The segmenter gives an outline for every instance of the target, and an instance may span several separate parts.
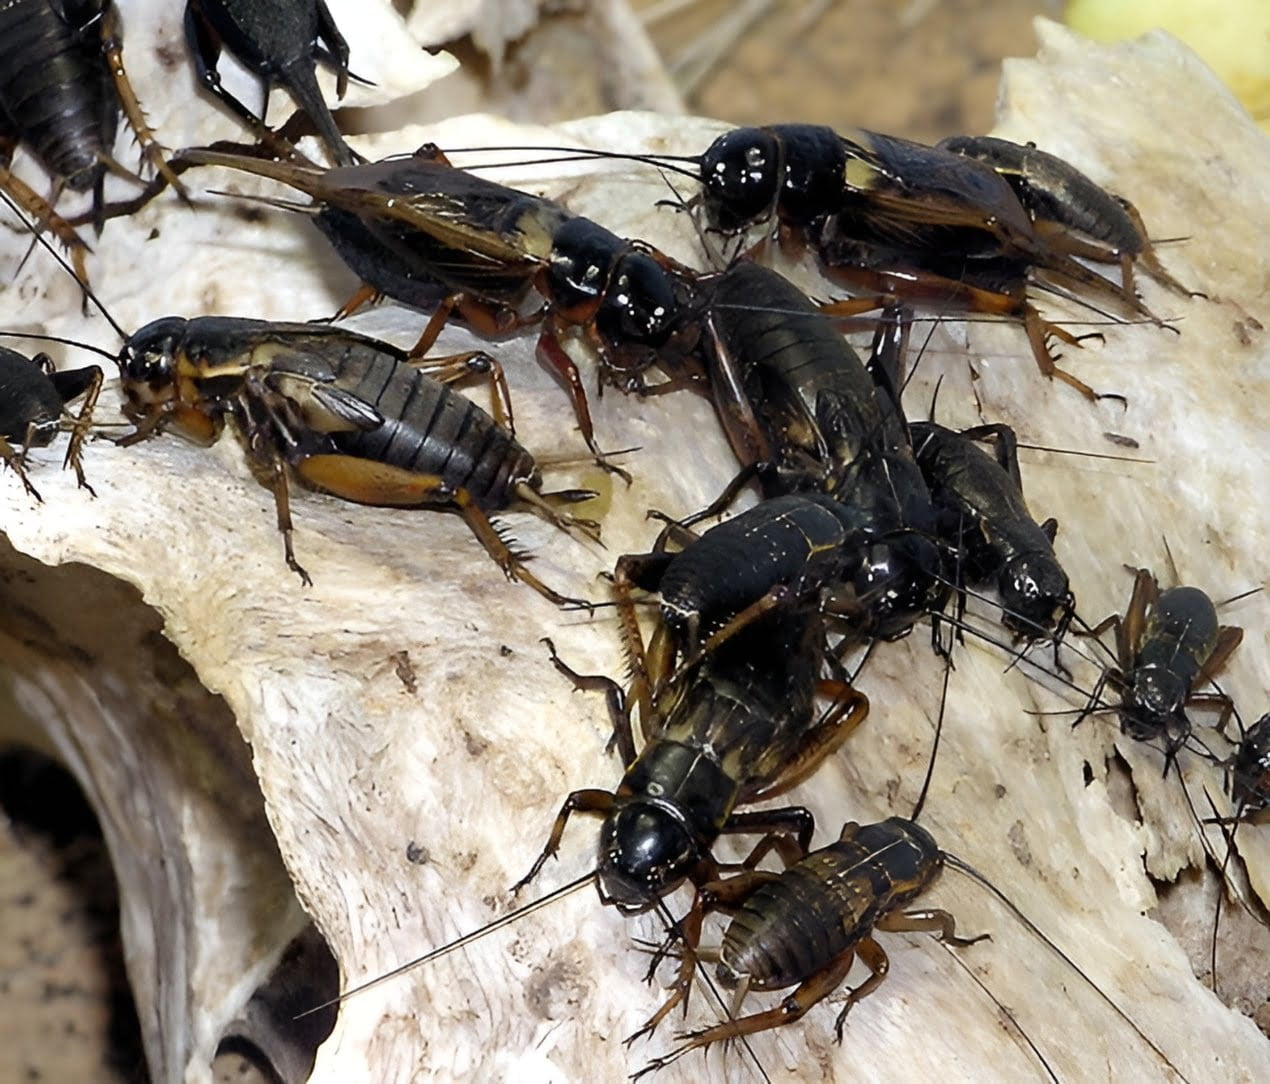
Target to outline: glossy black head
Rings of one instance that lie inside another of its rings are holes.
[[[943,569],[943,550],[935,540],[916,532],[906,531],[890,535],[867,546],[863,563],[853,579],[853,585],[864,612],[861,619],[867,624],[869,636],[881,639],[894,639],[907,634],[922,615],[942,611],[948,600],[951,590]]]
[[[1238,809],[1244,814],[1256,813],[1270,806],[1270,712],[1250,727],[1229,763],[1230,794]]]
[[[624,913],[638,913],[646,910],[684,878],[699,859],[696,846],[685,824],[666,807],[647,801],[635,801],[621,805],[607,817],[601,829],[598,885],[601,898]]]
[[[760,128],[737,128],[716,139],[701,158],[702,201],[709,226],[728,232],[739,231],[771,212],[775,207],[782,180],[782,153],[780,139],[769,130]]]
[[[1165,753],[1166,761],[1171,761],[1186,744],[1192,733],[1192,725],[1183,711],[1165,715],[1154,715],[1133,703],[1126,703],[1121,709],[1119,714],[1122,732],[1136,741],[1153,744]]]
[[[1147,740],[1176,729],[1188,730],[1183,709],[1191,688],[1188,680],[1168,667],[1153,665],[1139,666],[1133,673],[1122,719],[1125,731],[1138,740]]]
[[[1035,639],[1053,632],[1057,612],[1070,609],[1072,604],[1068,578],[1053,556],[1042,553],[1026,553],[1018,555],[1004,565],[998,583],[1004,609],[1003,624],[1025,639]]]
[[[147,406],[172,398],[175,393],[175,361],[183,342],[188,321],[179,317],[165,317],[150,323],[128,338],[118,357],[124,391],[133,406]]]
[[[180,317],[165,317],[151,322],[129,337],[122,348],[118,359],[123,380],[155,384],[155,383],[171,379],[176,357],[184,338],[188,321]]]
[[[679,318],[686,303],[686,284],[677,276],[663,267],[648,253],[630,249],[620,258],[596,315],[596,327],[607,343],[615,347],[631,343],[656,348],[665,343]]]

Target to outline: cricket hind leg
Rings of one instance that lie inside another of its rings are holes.
[[[466,489],[450,487],[440,476],[407,471],[389,465],[342,455],[321,454],[300,458],[294,466],[299,475],[314,486],[348,500],[376,506],[417,507],[437,507],[457,511],[489,555],[509,579],[521,581],[557,606],[586,606],[587,602],[563,595],[547,586],[525,567],[528,557],[512,548]]]

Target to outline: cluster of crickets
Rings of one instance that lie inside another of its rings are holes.
[[[451,319],[493,339],[535,328],[538,356],[567,389],[582,437],[605,470],[626,474],[598,450],[583,382],[563,342],[579,336],[593,354],[602,380],[636,396],[681,389],[710,398],[737,461],[736,479],[709,509],[666,525],[649,552],[619,557],[611,581],[631,681],[577,675],[551,650],[555,667],[580,686],[607,688],[624,775],[616,790],[579,790],[569,796],[525,885],[557,849],[572,812],[602,817],[595,881],[602,899],[629,914],[652,909],[685,882],[696,892],[656,958],[679,958],[671,994],[640,1032],[644,1034],[686,999],[700,964],[703,920],[713,910],[734,915],[718,951],[718,979],[731,989],[792,991],[774,1007],[690,1033],[654,1069],[691,1050],[792,1022],[840,986],[858,957],[872,975],[849,993],[836,1024],[882,981],[888,962],[875,930],[926,930],[965,945],[947,911],[906,909],[954,858],[911,816],[845,826],[837,842],[812,850],[813,816],[802,807],[744,810],[805,778],[868,714],[845,659],[929,623],[934,649],[947,656],[966,630],[966,595],[995,591],[1007,651],[1053,644],[1056,677],[1065,675],[1059,648],[1073,631],[1096,637],[1115,625],[1115,651],[1085,710],[1117,710],[1124,732],[1159,747],[1167,765],[1196,740],[1188,712],[1205,703],[1231,716],[1231,702],[1206,688],[1241,639],[1204,592],[1137,572],[1127,612],[1091,629],[1079,618],[1069,580],[1054,550],[1055,521],[1036,522],[1024,501],[1014,430],[996,423],[961,432],[906,416],[901,404],[913,310],[989,317],[1021,324],[1041,373],[1091,400],[1107,397],[1055,363],[1050,343],[1077,339],[1040,316],[1029,295],[1041,281],[1121,307],[1127,316],[1159,324],[1135,292],[1135,271],[1182,295],[1189,292],[1163,269],[1134,206],[1035,145],[961,136],[932,147],[875,133],[794,124],[731,130],[695,156],[628,156],[693,180],[698,192],[685,204],[705,234],[764,239],[715,270],[697,271],[552,202],[453,166],[439,147],[366,163],[345,143],[315,83],[315,62],[330,62],[346,84],[348,50],[322,3],[189,0],[185,28],[201,81],[252,132],[254,142],[163,154],[125,80],[118,15],[106,0],[77,5],[38,0],[0,8],[0,135],[7,150],[25,146],[64,187],[93,194],[92,223],[141,206],[194,168],[221,167],[266,177],[311,197],[310,220],[366,286],[348,310],[375,296],[432,314],[412,351],[331,325],[220,317],[164,318],[128,334],[117,357],[131,444],[167,431],[210,442],[229,421],[273,487],[288,566],[309,582],[292,549],[290,486],[296,482],[356,503],[456,511],[503,572],[561,607],[592,607],[543,583],[490,517],[509,508],[526,507],[565,531],[598,538],[601,525],[565,510],[595,495],[585,488],[545,493],[538,465],[514,435],[512,405],[499,363],[485,351],[421,361]],[[85,486],[84,448],[103,375],[97,366],[68,370],[0,349],[0,453],[36,500],[25,452],[69,430],[67,458]],[[215,67],[221,48],[292,93],[335,165],[317,165],[223,88]],[[1232,738],[1221,757],[1236,814],[1216,820],[1229,832],[1270,803],[1270,714]],[[102,193],[119,115],[126,116],[153,166],[154,180],[128,205],[107,205]],[[0,184],[9,202],[63,244],[86,291],[86,245],[68,220],[5,169]],[[807,253],[846,298],[818,304],[762,261],[772,242]],[[712,851],[722,834],[756,838],[740,872],[726,873]],[[878,311],[868,357],[848,345],[838,321]],[[489,413],[450,385],[477,376],[494,390]],[[756,489],[759,502],[700,532],[693,528]],[[655,599],[656,621],[647,639],[636,611]],[[775,850],[784,872],[761,865]]]

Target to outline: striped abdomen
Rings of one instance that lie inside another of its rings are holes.
[[[732,987],[748,976],[751,990],[777,990],[796,985],[828,965],[838,955],[871,934],[875,922],[886,913],[900,909],[927,888],[942,869],[942,854],[928,833],[913,822],[897,817],[872,825],[849,825],[841,840],[812,853],[785,871],[777,880],[762,885],[749,896],[725,932],[719,968],[720,980]]]
[[[1143,238],[1132,217],[1117,199],[1067,162],[1032,145],[1021,145],[997,138],[958,136],[942,140],[937,147],[980,161],[998,171],[1014,190],[1033,219],[1053,221],[1113,245],[1119,251],[1136,255],[1143,250]]]
[[[0,0],[0,114],[6,116],[18,135],[51,173],[64,178],[71,188],[82,191],[92,188],[102,173],[101,159],[109,153],[108,143],[113,143],[117,112],[113,101],[107,101],[108,81],[92,25],[83,32],[69,25],[46,0]]]
[[[450,388],[386,354],[358,345],[348,349],[335,367],[336,382],[344,390],[375,406],[386,422],[374,431],[335,434],[334,442],[339,451],[349,455],[374,460],[417,473],[439,475],[451,489],[465,488],[480,507],[488,511],[504,508],[515,499],[514,486],[537,479],[532,456],[476,404]]]

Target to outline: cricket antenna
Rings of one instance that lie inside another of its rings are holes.
[[[1150,458],[1125,456],[1107,453],[1100,453],[1075,449],[1068,449],[1020,441],[1016,444],[1018,448],[1056,454],[1118,462],[1154,465],[1158,461]]]
[[[707,971],[699,967],[699,960],[694,959],[693,963],[694,973],[701,976],[711,997],[729,1020],[735,1019],[732,1008],[722,994],[717,984]],[[656,909],[666,926],[668,936],[673,937],[678,936],[682,951],[696,957],[696,952],[683,937],[681,923],[672,917],[664,902],[659,898],[656,903]],[[740,1041],[745,1051],[757,1069],[763,1080],[770,1084],[770,1078],[752,1046],[747,1036],[741,1035]],[[642,1071],[631,1075],[631,1079],[635,1079],[642,1075]],[[639,1031],[630,1039],[638,1037]]]
[[[115,354],[95,345],[64,337],[45,334],[10,332],[0,332],[0,336],[40,342],[51,342],[70,346],[92,352],[112,361],[117,361]]]
[[[946,706],[949,678],[952,667],[951,652],[951,634],[950,645],[945,657],[945,663],[940,702],[931,752],[926,773],[919,795],[909,820],[917,821],[926,800],[934,769],[941,738]]]
[[[941,852],[946,865],[950,866],[977,883],[992,895],[1013,914],[1016,919],[1080,977],[1138,1036],[1156,1055],[1162,1062],[1170,1067],[1183,1082],[1188,1080],[1160,1048],[1125,1011],[1097,984],[1001,890],[973,866],[948,852]]]
[[[468,945],[572,893],[594,881],[597,870],[591,870],[578,878],[528,904],[524,905],[457,939],[404,963],[393,969],[306,1010],[296,1015],[292,1020],[299,1020],[337,1004],[341,1004],[350,998],[425,964],[440,958]]]
[[[1244,810],[1240,806],[1236,806],[1230,826],[1221,816],[1213,799],[1206,786],[1202,789],[1205,799],[1213,814],[1213,819],[1209,823],[1217,824],[1225,845],[1225,852],[1219,861],[1204,834],[1203,825],[1179,772],[1179,781],[1193,819],[1197,826],[1201,843],[1207,857],[1217,869],[1218,882],[1209,949],[1210,965],[1210,989],[1219,996],[1218,983],[1218,937],[1223,907],[1223,897],[1227,890],[1244,911],[1255,921],[1265,925],[1265,921],[1258,916],[1233,879],[1227,880],[1227,871],[1236,857],[1235,835]]]
[[[969,632],[979,640],[1003,651],[1012,659],[1009,669],[1025,662],[1051,679],[1072,691],[1089,697],[1089,691],[1060,673],[1046,669],[1026,654],[1016,657],[1018,649],[987,630],[956,616],[940,613],[939,620],[960,631]],[[1003,614],[1013,615],[1014,611],[1003,605],[995,598],[943,576],[937,576],[937,581],[964,593],[967,599],[985,603]],[[1099,665],[1095,658],[1067,640],[1063,640],[1064,645],[1076,656],[1095,666]],[[1030,645],[1025,645],[1025,651],[1030,649]]]
[[[1023,1040],[1041,1064],[1053,1084],[1060,1084],[1059,1078],[1052,1069],[1049,1062],[1025,1029],[1020,1024],[1015,1016],[1000,1000],[964,960],[944,940],[936,939],[936,943],[943,947],[952,959],[988,997],[1009,1022],[1013,1029]]]
[[[486,166],[466,166],[467,169],[500,168],[507,166],[547,165],[559,162],[602,160],[629,161],[666,169],[699,182],[701,178],[697,170],[686,168],[686,164],[700,164],[701,155],[644,154],[585,148],[574,148],[536,145],[501,145],[481,147],[443,148],[446,155],[489,153],[524,153],[549,154],[553,156],[507,163],[492,163]]]
[[[672,199],[658,201],[657,206],[670,206],[677,212],[687,212],[697,238],[703,252],[712,262],[718,262],[722,254],[716,254],[709,243],[706,230],[702,225],[698,216],[691,213],[698,201],[698,197],[684,198],[664,169],[660,174],[663,182],[672,194]],[[731,260],[721,261],[730,265]]]
[[[34,239],[46,249],[80,287],[84,294],[98,309],[123,342],[127,341],[128,335],[116,321],[103,303],[69,263],[43,235],[41,231],[35,229],[8,194],[0,190],[0,196],[26,228],[32,231]],[[114,360],[114,355],[105,355]],[[70,345],[83,345],[75,342]],[[67,340],[49,340],[65,342]]]
[[[1245,590],[1227,598],[1216,604],[1216,608],[1220,609],[1227,606],[1261,592],[1263,587],[1259,585]]]
[[[208,194],[254,203],[294,213],[315,217],[321,212],[321,207],[312,203],[307,204],[282,198],[216,189],[208,189]]]

